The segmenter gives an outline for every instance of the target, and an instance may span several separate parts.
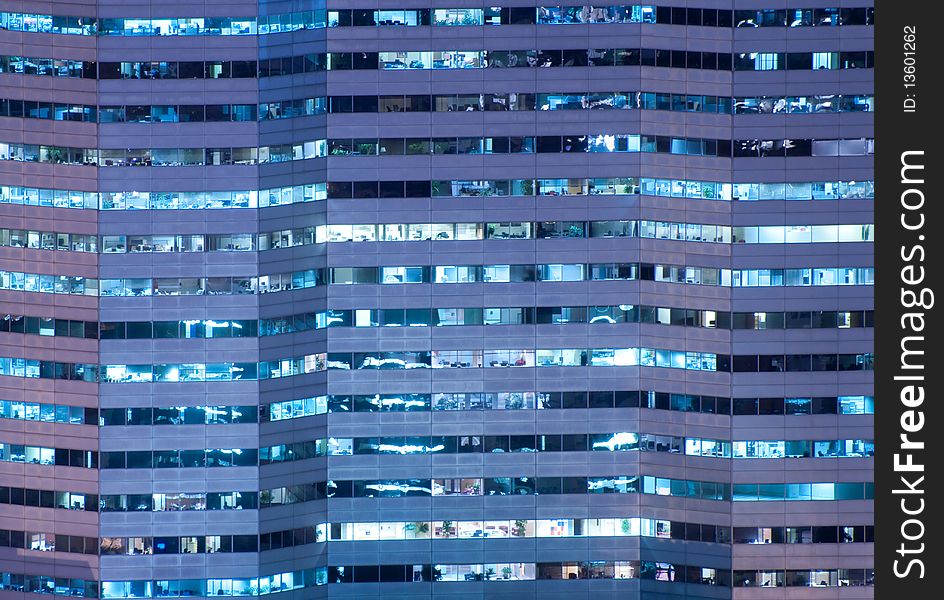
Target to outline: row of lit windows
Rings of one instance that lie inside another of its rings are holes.
[[[734,71],[771,71],[794,70],[823,70],[874,67],[873,57],[864,52],[818,52],[808,53],[786,52],[752,52],[734,55]]]
[[[154,322],[117,322],[101,324],[101,339],[205,339],[280,335],[332,327],[395,327],[591,323],[639,323],[726,329],[754,329],[862,328],[874,326],[874,311],[813,311],[733,313],[713,311],[630,305],[610,306],[471,308],[435,309],[375,309],[333,310],[250,321],[199,320]],[[34,317],[13,317],[8,330],[0,319],[0,330],[53,335],[52,319],[44,320]],[[57,319],[55,335],[68,335],[65,325],[60,326]],[[74,326],[69,329],[82,337],[81,328]],[[24,326],[23,319],[32,320]],[[94,322],[91,337],[95,337]]]
[[[628,518],[583,518],[518,519],[428,522],[351,522],[319,524],[315,529],[316,541],[365,541],[431,539],[538,538],[623,537],[649,537],[728,544],[759,544],[870,543],[874,542],[874,526],[737,527],[731,528],[720,526],[646,518],[632,517]]]
[[[83,252],[98,252],[99,242],[99,236],[92,234],[62,233],[12,229],[0,229],[0,247],[23,248]]]
[[[810,225],[734,226],[640,220],[610,220],[606,221],[561,221],[473,223],[349,224],[331,224],[258,234],[258,242],[238,244],[234,236],[251,234],[232,234],[233,240],[215,238],[207,239],[208,250],[221,249],[227,241],[239,250],[263,250],[319,243],[387,241],[430,241],[504,239],[601,238],[636,238],[717,243],[810,243],[875,241],[873,224],[851,225]],[[109,239],[106,235],[103,239],[103,252],[120,252],[132,246],[129,236],[111,236],[119,239]],[[28,241],[32,247],[39,247],[40,232],[30,232],[31,238],[20,232],[18,242]],[[3,230],[0,230],[0,246],[3,242]],[[171,245],[166,251],[180,251]],[[51,245],[52,234],[45,234]]]
[[[233,578],[198,580],[175,580],[102,582],[102,598],[151,598],[208,596],[258,596],[330,583],[357,582],[490,581],[536,579],[631,579],[635,577],[659,581],[673,581],[724,586],[751,587],[841,587],[874,585],[874,569],[787,570],[783,571],[734,571],[688,566],[649,561],[594,561],[558,563],[514,563],[463,565],[388,565],[361,567],[327,567],[277,574],[259,578]],[[0,591],[93,598],[99,598],[99,583],[93,580],[0,572]],[[539,577],[535,577],[535,569],[539,569]]]
[[[407,351],[312,354],[298,358],[256,362],[184,363],[132,365],[101,365],[47,361],[31,359],[0,357],[0,376],[70,380],[105,383],[163,383],[249,381],[283,378],[335,369],[389,370],[482,368],[483,364],[491,368],[551,367],[656,367],[715,372],[835,372],[873,370],[874,362],[873,353],[845,354],[735,355],[638,348],[606,348],[602,349],[486,350]]]
[[[101,469],[130,469],[197,468],[253,467],[272,463],[273,461],[261,458],[262,451],[268,451],[270,448],[227,448],[217,449],[135,451],[101,452]],[[293,454],[292,460],[315,458],[314,442],[302,442],[289,446],[299,449],[298,455]]]
[[[838,483],[734,484],[647,476],[557,477],[534,477],[530,476],[487,478],[419,479],[332,481],[260,491],[260,507],[291,504],[329,498],[382,498],[464,496],[509,496],[557,494],[642,494],[724,501],[827,501],[872,499],[874,495],[874,483]]]
[[[731,269],[638,263],[604,263],[595,264],[485,265],[384,267],[336,267],[254,277],[205,277],[94,279],[77,276],[53,275],[0,271],[0,290],[88,296],[116,297],[252,295],[304,289],[327,285],[367,285],[501,283],[606,281],[643,281],[727,287],[802,287],[874,285],[874,267],[836,267],[781,269]]]
[[[156,511],[197,510],[237,510],[258,508],[258,494],[254,492],[225,492],[190,494],[186,493],[145,495],[101,496],[86,493],[0,486],[0,504],[92,512],[103,512],[137,510]]]
[[[133,451],[100,452],[101,469],[252,467],[328,456],[493,453],[576,452],[597,451],[621,452],[628,451],[649,451],[718,458],[752,459],[868,457],[874,455],[874,443],[868,440],[726,441],[651,434],[619,433],[580,434],[421,436],[371,438],[330,438],[258,448]],[[0,462],[99,468],[98,452],[0,443]]]
[[[5,419],[68,424],[110,426],[141,425],[216,425],[272,422],[332,413],[365,412],[414,412],[464,410],[533,410],[615,408],[642,408],[727,415],[745,415],[874,414],[874,398],[870,396],[853,396],[802,398],[728,398],[642,391],[582,391],[578,392],[520,392],[342,395],[329,395],[269,403],[258,407],[258,419],[255,406],[236,405],[122,408],[92,408],[21,401],[0,400],[0,418]]]
[[[482,8],[428,8],[401,10],[327,10],[323,9],[244,17],[104,18],[65,16],[0,11],[0,30],[93,36],[235,36],[258,35],[337,27],[530,25],[541,24],[666,24],[717,27],[789,27],[874,25],[874,7],[746,10],[720,10],[712,8],[682,8],[631,4],[596,6],[549,6],[513,8],[490,7]]]
[[[492,538],[499,537],[533,538],[538,537],[655,537],[667,539],[684,539],[731,544],[730,528],[636,517],[617,519],[565,519],[481,521],[406,522],[392,523],[322,523],[315,526],[253,535],[229,536],[117,537],[101,538],[101,555],[133,555],[235,552],[260,552],[316,543],[343,541]],[[51,549],[48,544],[51,534],[31,534],[42,537],[26,549],[50,551],[62,545],[56,539]],[[865,527],[847,527],[849,542],[864,542]],[[838,544],[837,527],[832,526],[832,535]],[[84,547],[89,550],[88,541],[98,542],[97,538],[88,538]],[[99,552],[96,547],[86,554]],[[827,533],[820,538],[829,538]]]
[[[645,66],[733,71],[814,70],[863,69],[874,67],[874,51],[764,53],[760,52],[738,53],[734,54],[676,50],[618,48],[614,49],[537,50],[427,51],[391,51],[356,54],[352,57],[350,68],[359,69],[402,70],[508,68],[529,68],[607,66]],[[299,74],[298,66],[302,66],[307,73],[308,65],[294,65],[294,57],[259,62],[260,76]],[[336,70],[333,54],[328,56],[326,70]]]
[[[733,574],[734,587],[831,587],[870,586],[874,585],[874,569],[840,569],[836,570],[822,569],[812,570],[782,570],[764,571],[736,570]]]
[[[379,181],[332,182],[260,191],[257,197],[254,192],[236,193],[238,197],[231,199],[223,193],[194,193],[191,200],[186,193],[170,193],[124,192],[102,193],[101,210],[150,209],[259,208],[334,199],[487,197],[496,196],[540,196],[637,195],[729,201],[874,199],[874,181],[863,181],[729,184],[691,180],[677,180],[623,177],[584,179],[489,180]]]
[[[0,590],[5,591],[24,593],[34,593],[48,595],[57,595],[86,598],[99,598],[99,593],[98,581],[76,578],[58,577],[43,575],[35,575],[0,571]]]
[[[720,114],[794,114],[864,112],[874,112],[874,96],[865,94],[828,94],[812,96],[786,96],[726,97],[703,95],[619,91],[615,92],[497,93],[431,95],[333,96],[260,103],[258,110],[259,120],[281,119],[321,114],[414,112],[480,112],[586,110],[655,110]],[[159,122],[164,120],[168,106],[116,107],[118,116],[129,122]],[[133,117],[128,115],[128,109],[134,109]],[[214,109],[215,115],[224,109]]]
[[[637,517],[633,518],[589,519],[565,519],[480,521],[404,522],[374,523],[321,523],[315,526],[261,534],[237,536],[114,537],[101,538],[101,555],[134,555],[233,552],[256,552],[324,542],[391,540],[493,538],[576,537],[656,537],[666,539],[689,539],[698,535],[695,540],[731,544],[730,528],[711,525],[692,524]],[[858,533],[860,538],[864,538],[864,527],[849,527],[850,534]],[[837,527],[832,526],[832,535],[836,537]]]
[[[255,406],[185,406],[176,407],[103,409],[22,401],[0,400],[0,418],[5,419],[56,423],[105,426],[110,425],[165,425],[202,424],[207,425],[253,423],[257,423],[257,410]]]
[[[591,135],[464,138],[432,138],[328,139],[326,155],[342,156],[427,155],[570,153],[664,153],[680,155],[729,157],[784,156],[859,156],[873,153],[874,140],[870,138],[842,139],[781,139],[769,140],[759,139],[737,140],[687,138],[634,134],[589,134]],[[115,151],[100,149],[101,154]],[[152,153],[162,151],[153,148]]]
[[[13,99],[0,99],[0,117],[32,118],[62,121],[113,123],[248,122],[294,118],[324,114],[353,113],[509,111],[528,111],[633,109],[730,114],[800,114],[874,111],[874,95],[767,96],[734,98],[713,96],[644,92],[607,92],[571,93],[522,93],[358,96],[325,96],[248,104],[181,105],[136,105],[100,106]]]
[[[348,242],[461,241],[492,239],[519,240],[567,238],[634,238],[731,244],[874,242],[874,224],[737,226],[640,220],[612,220],[607,221],[559,221],[475,223],[407,223],[321,225],[259,233],[189,234],[96,235],[11,229],[0,229],[0,247],[103,253],[182,253],[262,251],[317,244]]]
[[[327,456],[495,453],[578,452],[594,451],[621,452],[634,451],[663,452],[692,456],[741,459],[754,459],[870,457],[874,455],[874,443],[869,440],[726,441],[629,432],[614,433],[580,434],[422,436],[354,438],[330,438],[265,447],[257,449],[138,451],[101,452],[101,469],[174,468],[193,468],[266,465]],[[31,462],[22,460],[14,460],[10,462]]]
[[[100,555],[144,555],[226,553],[256,552],[273,549],[270,544],[268,548],[261,547],[259,536],[253,534],[243,535],[172,536],[150,537],[102,537],[100,543]],[[296,530],[301,536],[295,537],[292,530],[287,531],[289,543],[283,547],[315,543],[314,528],[301,528]],[[275,532],[281,541],[283,531]]]
[[[688,138],[634,134],[600,134],[598,135],[444,138],[323,139],[296,143],[257,147],[100,149],[0,142],[0,160],[6,161],[112,167],[153,167],[257,165],[343,156],[464,155],[558,153],[660,153],[691,156],[746,157],[864,156],[874,154],[874,138],[840,139],[818,139],[732,140]]]
[[[454,453],[527,453],[564,451],[568,452],[603,451],[616,452],[633,451],[664,452],[694,456],[741,459],[762,458],[811,458],[865,457],[874,455],[874,443],[869,440],[828,440],[726,441],[632,432],[613,433],[515,435],[425,436],[389,437],[327,438],[326,448],[322,450],[320,441],[315,445],[318,456],[396,455]],[[270,459],[277,463],[276,448],[283,461],[300,454],[287,445],[269,448]],[[307,452],[302,450],[303,457],[307,457]]]
[[[464,308],[369,309],[335,310],[262,319],[257,322],[201,321],[154,322],[153,327],[149,322],[102,323],[101,339],[172,338],[176,339],[232,337],[269,336],[335,327],[392,327],[563,324],[579,323],[600,324],[635,323],[740,330],[850,328],[874,327],[874,311],[811,311],[730,313],[719,311],[646,306],[626,304],[611,306]],[[52,331],[50,323],[46,328],[51,336]],[[4,330],[0,320],[0,331]],[[39,327],[37,322],[32,329]]]
[[[846,225],[810,225],[734,226],[641,220],[609,220],[605,221],[562,221],[471,223],[349,224],[331,224],[258,234],[258,242],[255,248],[262,250],[318,243],[388,241],[431,241],[501,239],[608,238],[635,238],[716,243],[752,244],[761,243],[813,243],[874,241],[874,224]],[[108,239],[103,239],[103,252],[109,252]],[[39,232],[30,232],[38,245]],[[213,240],[209,240],[210,250],[214,245]],[[4,233],[0,229],[0,245]],[[216,242],[216,250],[224,244]],[[110,243],[120,245],[121,239]],[[250,241],[248,248],[237,249],[254,249]],[[128,236],[118,236],[127,240]]]
[[[479,496],[638,493],[667,496],[694,497],[711,500],[731,500],[731,485],[726,483],[693,481],[642,476],[562,477],[524,477],[372,480],[331,480],[269,489],[258,492],[178,493],[102,495],[101,512],[142,512],[232,510],[252,510],[334,498],[379,498]],[[790,484],[798,487],[792,492],[797,499],[810,500],[812,496],[812,485],[817,485],[817,497],[826,497],[828,484]],[[861,498],[863,484],[859,483],[850,488],[842,488],[841,496],[851,495]],[[52,503],[53,497],[50,491],[47,501]]]
[[[98,468],[98,452],[62,448],[44,447],[0,442],[0,462],[7,462],[46,465],[68,466],[93,469]]]
[[[727,501],[732,500],[732,484],[684,480],[648,476],[544,477],[520,476],[519,477],[333,481],[325,481],[247,492],[205,492],[101,495],[0,486],[0,504],[97,512],[137,512],[251,510],[336,498],[373,498],[430,497],[637,493]],[[873,499],[874,489],[873,483],[793,483],[789,484],[734,484],[735,501],[792,501]]]
[[[318,543],[350,541],[398,541],[440,539],[632,537],[646,537],[728,544],[755,544],[874,543],[874,526],[734,527],[728,527],[636,517],[624,518],[594,518],[516,519],[464,521],[365,522],[321,523],[315,526],[248,535],[164,536],[87,537],[14,530],[0,530],[0,546],[43,552],[62,552],[108,556],[119,555],[140,556],[144,555],[261,552]]]
[[[125,425],[188,425],[192,424],[215,425],[257,423],[257,406],[229,406],[190,406],[131,408],[102,408],[98,411],[100,416],[97,422],[99,426]]]
[[[799,114],[874,111],[874,95],[844,95],[731,97],[650,92],[618,92],[496,93],[430,95],[333,96],[260,103],[258,110],[259,120],[283,119],[320,114],[416,112],[480,112],[583,110],[628,110],[633,109],[726,114]],[[131,122],[127,109],[134,109],[135,122],[159,122],[164,119],[167,107],[116,107],[124,112],[117,115]]]
[[[0,419],[5,419],[82,425],[83,424],[95,424],[99,421],[98,408],[88,408],[77,406],[32,402],[4,400],[0,400]]]
[[[208,596],[229,596],[248,597],[265,595],[330,583],[373,582],[456,581],[523,580],[535,579],[534,570],[536,566],[543,567],[542,578],[552,579],[627,578],[638,572],[637,577],[665,580],[670,576],[674,579],[678,568],[680,581],[691,578],[692,583],[715,583],[730,586],[730,572],[713,569],[664,563],[595,561],[591,563],[518,563],[464,565],[393,565],[362,567],[326,567],[283,573],[257,578],[233,578],[198,580],[172,580],[103,582],[100,597],[98,581],[0,572],[0,590],[8,591],[94,598],[151,598]]]
[[[692,438],[685,438],[685,456],[705,456],[740,459],[817,458],[839,458],[850,457],[857,458],[874,456],[874,442],[870,440],[829,440],[745,441],[721,442],[717,440],[711,440]],[[676,446],[673,438],[670,452],[676,452]],[[620,440],[611,440],[610,444],[615,447]],[[640,450],[644,441],[641,437],[646,434],[640,434]]]
[[[603,263],[597,264],[486,265],[449,265],[386,267],[336,267],[248,278],[107,279],[99,280],[84,279],[84,291],[73,292],[81,295],[128,296],[260,294],[309,288],[322,285],[362,285],[506,283],[605,281],[647,281],[728,287],[836,286],[873,285],[874,267],[841,267],[778,269],[731,269],[638,263]],[[0,289],[64,293],[58,291],[60,281],[67,277],[0,272]],[[96,283],[100,283],[99,293],[95,294]]]
[[[320,567],[255,578],[233,578],[197,580],[142,580],[101,582],[101,599],[140,598],[242,596],[259,596],[329,584],[358,583],[458,582],[557,580],[631,580],[635,579],[728,587],[778,586],[801,587],[843,587],[874,586],[874,569],[831,569],[763,571],[738,571],[644,560],[620,561],[596,561],[540,563],[428,564],[345,566]],[[96,581],[2,572],[0,576],[0,590],[97,598],[99,586]]]
[[[157,210],[254,209],[336,199],[365,198],[419,198],[515,196],[647,195],[651,196],[729,201],[874,199],[874,181],[849,181],[778,183],[730,183],[630,177],[621,178],[510,180],[376,181],[317,183],[260,190],[210,192],[88,192],[12,186],[0,186],[0,204],[7,204],[80,209],[119,210]]]
[[[619,408],[641,408],[727,415],[807,415],[811,414],[848,415],[874,414],[874,396],[862,396],[771,398],[730,398],[646,391],[608,390],[604,391],[454,393],[413,394],[329,395],[274,402],[260,407],[260,422],[279,421],[332,413],[369,412],[411,412],[473,410],[533,410]],[[135,424],[127,414],[124,421],[112,424]],[[123,410],[147,410],[143,409],[118,409]]]
[[[101,599],[187,597],[255,596],[330,584],[371,583],[522,581],[545,580],[616,579],[628,580],[639,579],[666,582],[685,582],[693,584],[731,587],[731,571],[652,561],[600,561],[584,562],[452,564],[411,564],[320,567],[256,578],[108,581],[101,582]],[[856,571],[842,570],[844,575]]]
[[[250,510],[337,498],[378,498],[600,494],[641,494],[723,501],[821,501],[873,499],[874,489],[873,483],[734,484],[735,496],[729,483],[675,479],[651,476],[616,476],[588,477],[528,477],[368,480],[333,480],[267,489],[259,492],[179,493],[105,495],[101,497],[101,512],[148,512],[226,510]]]
[[[582,323],[597,324],[638,323],[725,329],[754,329],[862,328],[874,326],[874,311],[813,311],[731,313],[719,311],[643,306],[626,304],[613,306],[466,308],[369,309],[333,310],[265,319],[250,323],[221,321],[188,321],[155,323],[153,327],[147,322],[112,323],[102,324],[101,339],[170,338],[202,338],[231,337],[228,329],[233,328],[232,337],[266,336],[300,332],[332,327],[392,327],[554,324]],[[0,320],[0,332],[4,328]]]
[[[873,353],[828,354],[730,355],[644,348],[569,349],[395,351],[319,353],[301,357],[258,362],[175,363],[165,364],[111,364],[101,365],[57,362],[20,358],[0,357],[0,376],[73,380],[106,383],[169,383],[267,380],[333,370],[388,370],[490,368],[563,367],[657,367],[712,372],[833,372],[873,370]]]
[[[733,330],[824,329],[874,328],[874,311],[731,312],[624,304],[605,306],[563,306],[549,307],[375,309],[332,310],[260,319],[197,319],[169,321],[94,322],[7,314],[0,318],[0,333],[18,333],[32,335],[110,340],[125,339],[207,339],[259,337],[296,333],[334,327],[392,327],[563,324],[604,324],[637,323]]]
[[[355,70],[445,70],[496,68],[533,68],[611,66],[643,66],[734,71],[869,69],[874,67],[874,51],[841,51],[770,53],[724,53],[644,48],[593,48],[588,49],[508,50],[465,50],[354,52],[314,53],[270,59],[231,61],[151,61],[95,62],[67,59],[0,55],[0,73],[107,80],[223,79],[242,78],[263,78],[329,71]]]
[[[0,142],[0,160],[6,161],[79,165],[103,167],[145,166],[166,167],[189,166],[247,165],[268,164],[325,157],[328,149],[327,139],[272,146],[224,148],[155,148],[133,149],[101,149],[54,146]]]

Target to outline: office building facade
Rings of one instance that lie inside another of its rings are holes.
[[[402,0],[138,0],[2,1],[0,5],[0,597],[31,598],[40,593],[113,599],[170,597],[415,598],[872,598],[873,330],[873,9],[867,0],[661,0],[649,5],[611,4]]]

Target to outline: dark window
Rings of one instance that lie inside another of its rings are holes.
[[[785,365],[784,356],[780,355],[760,355],[757,357],[758,363],[758,372],[783,372],[785,369]]]
[[[231,67],[231,76],[234,78],[255,78],[257,75],[257,66],[255,61],[233,61],[230,63]]]
[[[258,542],[255,535],[233,535],[233,552],[258,552]]]
[[[327,185],[327,197],[330,199],[345,199],[352,198],[353,194],[353,182],[329,182]]]
[[[758,369],[757,356],[753,355],[734,355],[732,363],[732,370],[735,372],[756,372]]]
[[[208,72],[211,68],[212,63],[207,63],[206,66],[203,62],[193,61],[180,61],[178,69],[178,77],[181,79],[198,79],[203,78],[210,73],[205,73],[205,67]]]
[[[583,434],[565,434],[561,436],[561,451],[572,451],[585,452],[588,448],[587,435]]]
[[[361,199],[376,198],[378,197],[378,182],[374,181],[366,181],[362,182],[353,182],[353,197]]]
[[[614,393],[611,391],[594,391],[589,393],[589,408],[613,408],[614,404]]]
[[[381,565],[379,568],[379,582],[401,582],[412,581],[412,575],[408,581],[406,574],[406,569],[401,565]]]
[[[536,10],[533,8],[502,8],[502,23],[514,25],[528,25],[536,23]]]
[[[348,113],[353,112],[353,97],[349,96],[331,96],[328,98],[329,110],[330,113]]]
[[[838,414],[838,399],[835,397],[818,397],[812,399],[812,405],[811,410],[812,414]]]
[[[127,339],[150,339],[153,337],[152,332],[152,326],[151,322],[127,322],[126,327]]]
[[[587,392],[564,392],[562,396],[562,408],[587,408]]]
[[[353,112],[366,112],[370,113],[374,112],[378,112],[378,96],[355,96],[353,99]]]
[[[126,468],[125,453],[123,452],[101,452],[101,463],[103,469],[122,468]]]
[[[374,52],[355,52],[353,55],[353,69],[358,70],[376,70],[378,67],[378,53]]]
[[[795,372],[802,371],[811,371],[811,359],[810,355],[786,355],[786,371],[791,371]]]
[[[784,403],[782,398],[760,398],[758,401],[758,415],[780,415],[784,414]]]
[[[353,581],[356,583],[374,583],[379,581],[379,567],[375,565],[368,565],[364,566],[357,566],[349,567],[353,572]]]

